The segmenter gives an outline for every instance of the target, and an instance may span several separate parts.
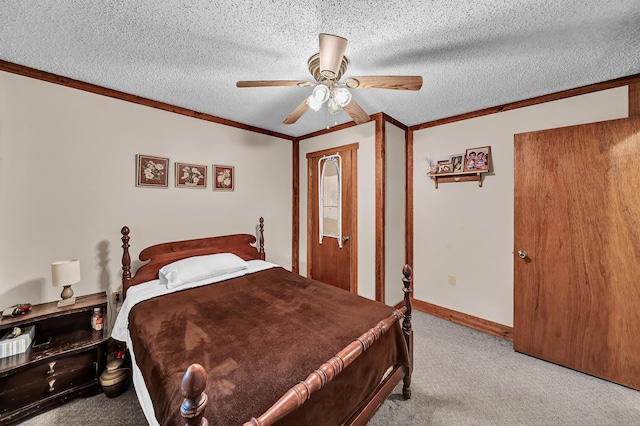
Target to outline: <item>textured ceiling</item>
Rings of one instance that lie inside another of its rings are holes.
[[[640,0],[477,0],[311,1],[111,0],[4,0],[0,2],[0,59],[296,137],[336,124],[352,121],[345,112],[330,116],[324,107],[320,112],[307,111],[295,125],[282,125],[282,121],[311,92],[311,88],[287,87],[235,88],[236,80],[289,79],[312,80],[306,66],[307,59],[318,50],[318,33],[325,32],[345,37],[349,41],[345,55],[351,60],[345,76],[366,75],[421,75],[425,81],[420,92],[365,89],[352,91],[355,100],[370,114],[383,111],[407,126],[629,75],[640,73]]]

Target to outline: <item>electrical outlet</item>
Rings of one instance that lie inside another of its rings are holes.
[[[448,284],[451,285],[456,285],[456,275],[450,274],[448,276]]]
[[[119,290],[112,293],[112,301],[114,304],[121,303],[123,300],[122,290]]]

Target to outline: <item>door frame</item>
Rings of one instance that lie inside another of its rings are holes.
[[[306,275],[311,277],[312,261],[312,247],[310,242],[312,241],[313,226],[311,222],[312,208],[312,187],[314,180],[317,182],[317,164],[310,164],[309,159],[315,157],[321,157],[327,155],[332,155],[341,150],[349,150],[353,151],[351,164],[352,182],[353,188],[355,195],[351,201],[350,208],[344,212],[352,216],[353,229],[346,231],[351,239],[349,243],[351,244],[350,275],[350,281],[349,290],[351,293],[358,294],[358,277],[357,273],[358,265],[358,237],[357,233],[358,227],[358,201],[357,162],[359,143],[354,143],[306,153],[307,163],[307,216],[306,220],[307,224],[307,268]]]

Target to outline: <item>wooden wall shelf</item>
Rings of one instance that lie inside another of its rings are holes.
[[[430,173],[429,176],[434,179],[435,187],[437,190],[439,183],[458,182],[462,182],[477,181],[479,187],[482,187],[482,175],[490,170],[482,170],[480,171],[457,172],[455,173],[446,173],[434,174]]]

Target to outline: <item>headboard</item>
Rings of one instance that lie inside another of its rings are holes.
[[[123,293],[126,298],[126,292],[130,286],[153,280],[158,278],[158,271],[164,266],[175,261],[194,256],[222,253],[232,253],[246,260],[265,259],[264,244],[264,220],[261,216],[259,223],[259,244],[256,245],[256,236],[249,234],[238,234],[162,243],[148,247],[141,251],[139,255],[139,261],[149,261],[137,269],[135,276],[131,276],[131,260],[129,252],[130,229],[125,225],[121,230],[123,246],[122,269],[122,287]]]

